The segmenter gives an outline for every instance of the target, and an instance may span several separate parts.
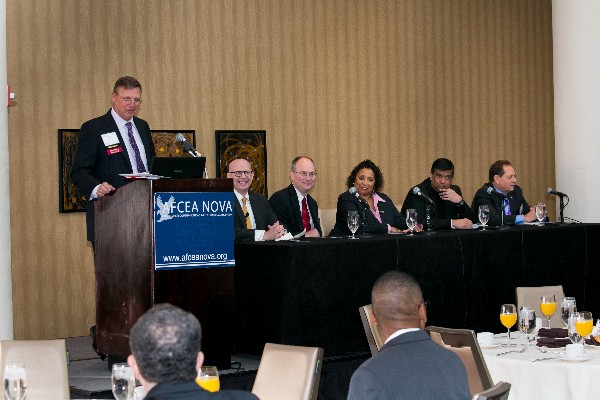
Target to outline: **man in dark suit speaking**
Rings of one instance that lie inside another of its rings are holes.
[[[390,271],[380,277],[374,284],[371,295],[373,315],[381,331],[382,338],[385,342],[379,353],[362,364],[352,376],[349,391],[348,400],[392,399],[397,400],[408,399],[412,400],[427,399],[466,400],[471,398],[465,367],[457,355],[435,343],[424,330],[427,319],[425,306],[420,286],[412,276],[398,271]]]
[[[118,174],[126,174],[147,172],[150,161],[155,155],[155,151],[152,141],[148,122],[134,116],[138,111],[141,102],[142,86],[135,78],[126,76],[118,79],[111,94],[112,108],[104,115],[84,123],[80,130],[78,144],[70,176],[73,182],[79,190],[88,200],[86,220],[87,224],[87,239],[94,244],[94,207],[92,201],[110,193],[119,187],[129,182]]]
[[[234,216],[234,229],[236,241],[265,241],[278,239],[284,235],[285,231],[284,226],[280,224],[272,210],[266,198],[250,190],[254,174],[252,170],[249,162],[243,159],[237,159],[230,162],[227,177],[233,179],[234,193],[236,200],[234,204],[235,215]]]
[[[305,156],[295,157],[291,165],[290,176],[291,184],[286,188],[279,190],[270,197],[269,203],[281,223],[286,227],[288,231],[294,235],[306,230],[305,237],[321,237],[322,233],[318,216],[318,207],[317,203],[308,193],[314,186],[317,174],[313,160]]]

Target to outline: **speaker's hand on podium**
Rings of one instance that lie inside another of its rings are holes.
[[[115,190],[115,188],[113,186],[106,182],[102,182],[98,187],[96,193],[98,197],[102,197],[106,195]]]

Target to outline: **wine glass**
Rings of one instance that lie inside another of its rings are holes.
[[[26,374],[25,365],[21,363],[10,363],[5,365],[4,374],[4,392],[7,400],[21,400],[25,399],[27,386],[26,383]]]
[[[417,223],[417,213],[416,209],[407,209],[406,212],[406,223],[409,229],[410,229],[410,234],[408,235],[412,235]]]
[[[555,313],[556,309],[556,304],[555,295],[545,295],[541,297],[540,308],[542,312],[547,318],[548,325],[546,326],[549,328],[551,327],[550,322],[550,317]]]
[[[478,215],[480,223],[482,226],[482,230],[485,230],[485,228],[489,220],[489,205],[485,204],[479,206],[479,210]]]
[[[576,301],[574,297],[565,297],[562,302],[561,305],[561,316],[563,324],[565,328],[568,327],[568,323],[569,315],[577,311],[576,306]]]
[[[507,328],[508,337],[507,340],[507,346],[510,346],[510,328],[516,324],[517,318],[516,308],[514,304],[502,304],[500,312],[500,320],[503,326]]]
[[[196,383],[200,386],[206,390],[210,392],[218,392],[220,389],[220,384],[218,371],[216,366],[202,366],[198,372]]]
[[[581,342],[582,341],[582,337],[577,333],[576,326],[576,321],[578,317],[577,312],[575,312],[568,315],[568,336],[571,341],[573,344],[577,344]]]
[[[545,203],[539,202],[538,202],[535,207],[535,210],[536,218],[539,222],[543,222],[545,218],[546,214],[546,207]]]
[[[351,232],[352,232],[352,236],[351,239],[359,239],[354,236],[356,231],[358,230],[359,224],[359,216],[358,211],[348,211],[347,220],[348,227]]]
[[[134,374],[132,370],[127,363],[113,363],[111,379],[113,396],[118,400],[131,400],[133,397],[136,385]]]
[[[575,327],[578,334],[584,339],[592,333],[593,327],[593,320],[591,312],[581,311],[576,314]]]
[[[534,332],[535,328],[535,324],[536,318],[535,310],[531,307],[521,306],[519,310],[519,328],[526,336],[527,345],[530,345],[530,340],[529,335]]]

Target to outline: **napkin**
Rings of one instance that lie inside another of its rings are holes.
[[[540,328],[537,336],[539,337],[546,338],[564,338],[568,336],[568,332],[566,328]]]
[[[569,344],[571,344],[571,343],[570,339],[566,338],[548,338],[540,337],[537,341],[537,346],[540,347],[544,347],[555,348],[564,347]]]

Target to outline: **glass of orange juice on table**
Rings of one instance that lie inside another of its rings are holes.
[[[592,333],[593,327],[593,320],[591,312],[581,311],[576,314],[575,327],[578,334],[585,340],[586,337]]]
[[[200,386],[206,390],[210,392],[216,392],[220,390],[220,384],[218,372],[217,368],[214,366],[202,366],[198,372],[196,383]]]
[[[513,304],[502,304],[500,312],[500,321],[507,329],[508,338],[507,339],[507,346],[510,346],[510,328],[515,325],[517,319],[516,306]]]
[[[555,313],[556,309],[556,304],[555,295],[546,295],[541,297],[540,308],[543,314],[547,317],[548,325],[547,327],[550,328],[550,317]]]

